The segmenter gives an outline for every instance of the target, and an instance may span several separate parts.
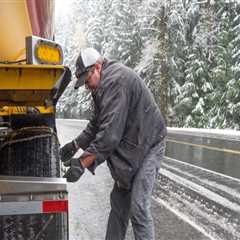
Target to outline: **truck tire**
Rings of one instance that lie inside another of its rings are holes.
[[[15,130],[8,136],[0,147],[1,164],[0,165],[0,175],[15,176],[49,177],[60,177],[59,145],[55,131],[48,127],[26,127]],[[0,217],[0,240],[22,240],[26,239],[31,240],[35,240],[37,235],[37,240],[61,240],[65,239],[65,233],[63,229],[64,220],[61,214],[42,214],[36,215],[5,216]],[[50,226],[45,229],[46,221],[52,216],[53,219]],[[44,227],[45,231],[41,231]]]

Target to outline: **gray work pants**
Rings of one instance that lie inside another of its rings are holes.
[[[135,240],[155,240],[154,225],[152,216],[151,211],[151,197],[155,181],[160,165],[161,160],[163,159],[165,147],[165,143],[161,142],[151,149],[149,153],[146,157],[141,167],[137,173],[133,181],[132,188],[129,190],[122,188],[115,182],[111,195],[110,199],[111,203],[111,211],[109,216],[107,229],[106,236],[105,240],[124,240],[129,220],[130,219],[132,224]]]

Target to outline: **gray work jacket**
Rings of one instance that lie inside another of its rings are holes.
[[[112,176],[115,180],[127,187],[131,186],[132,179],[141,165],[145,157],[148,153],[150,149],[163,140],[167,133],[163,118],[159,109],[154,100],[152,95],[142,80],[134,71],[120,63],[109,61],[105,61],[102,68],[100,86],[92,94],[94,105],[94,113],[86,128],[76,139],[77,143],[84,149],[86,153],[92,153],[96,155],[97,159],[89,169],[92,173],[99,164],[106,160]]]

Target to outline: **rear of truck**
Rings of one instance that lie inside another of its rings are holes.
[[[39,239],[64,240],[68,239],[68,208],[66,182],[61,177],[59,155],[59,146],[55,122],[55,107],[58,100],[71,79],[71,74],[68,68],[63,66],[63,54],[61,46],[54,41],[54,33],[53,29],[54,21],[54,0],[21,0],[15,1],[0,1],[0,29],[1,33],[0,44],[0,240],[6,240]]]

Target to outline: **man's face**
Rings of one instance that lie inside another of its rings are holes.
[[[89,71],[85,79],[85,84],[86,88],[90,89],[91,90],[95,90],[99,86],[100,82],[101,75],[100,74],[99,68],[95,65],[97,65],[96,63]]]
[[[95,90],[99,86],[101,77],[101,71],[102,65],[100,63],[96,63],[94,66],[90,67],[90,68],[85,75],[84,73],[85,77],[84,81],[85,87],[91,90]],[[76,71],[76,76],[78,79],[81,75],[78,76],[77,72]]]

